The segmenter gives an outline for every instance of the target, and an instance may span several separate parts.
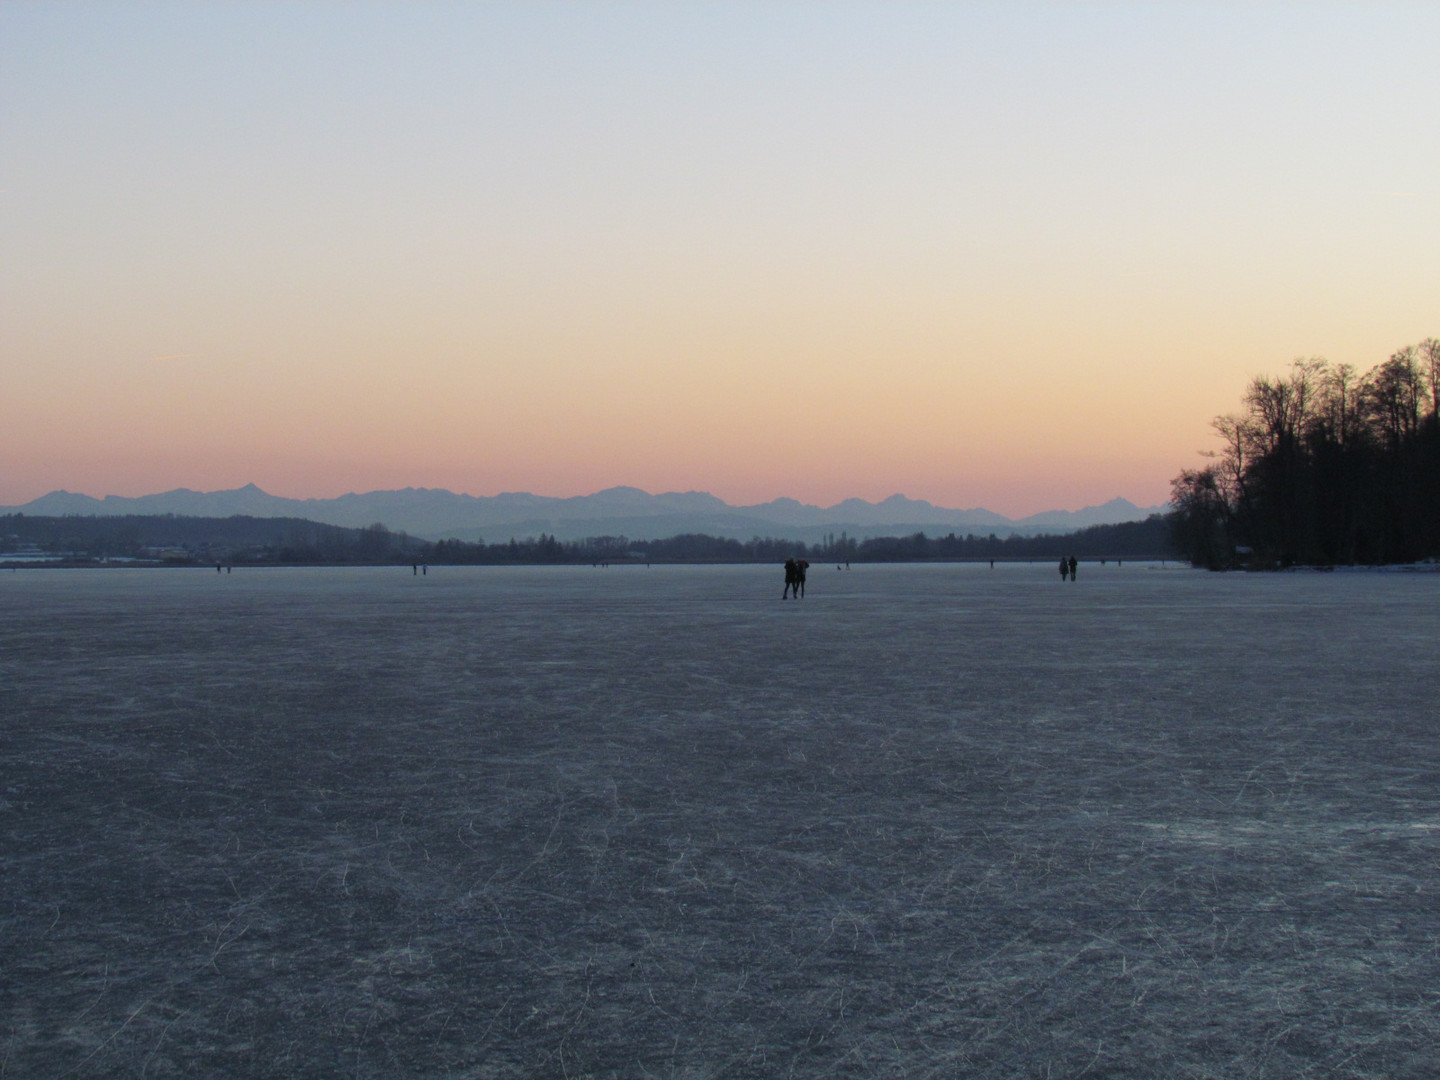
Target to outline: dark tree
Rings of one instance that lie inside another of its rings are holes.
[[[1194,565],[1215,568],[1243,565],[1259,568],[1308,564],[1409,562],[1440,553],[1440,344],[1431,339],[1402,350],[1359,378],[1352,368],[1316,359],[1296,361],[1286,376],[1254,378],[1244,396],[1245,411],[1217,418],[1213,425],[1224,445],[1209,468],[1183,471],[1172,484],[1172,528],[1176,541]]]

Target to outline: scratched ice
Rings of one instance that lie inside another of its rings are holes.
[[[1440,713],[1440,573],[1213,575],[1148,564],[1082,564],[1073,584],[1037,564],[811,567],[806,598],[783,601],[780,567],[299,570],[32,570],[0,576],[0,834],[4,907],[0,925],[0,1074],[17,1076],[734,1077],[812,1076],[1429,1077],[1440,1071]]]

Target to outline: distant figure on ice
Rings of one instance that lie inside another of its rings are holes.
[[[782,599],[788,599],[793,589],[798,599],[798,573],[795,559],[792,557],[787,559],[784,565],[785,583]]]
[[[1069,577],[1072,582],[1076,579],[1076,574],[1078,562],[1075,556],[1071,555],[1068,560]]]
[[[797,598],[803,598],[805,592],[806,572],[810,564],[805,559],[797,559],[795,564],[796,566],[796,576]]]
[[[1062,556],[1059,561],[1059,571],[1062,582],[1067,580],[1069,569],[1068,559],[1066,557]]]

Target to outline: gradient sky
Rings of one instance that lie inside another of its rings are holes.
[[[572,496],[614,485],[711,492],[733,503],[907,496],[1018,515],[1126,497],[1144,506],[1165,501],[1171,478],[1213,443],[1208,421],[1235,408],[1250,377],[1314,355],[1367,368],[1440,329],[1440,5],[1376,3],[223,3],[0,2],[0,504],[21,503],[58,487],[95,495],[243,486],[299,497],[408,486]]]

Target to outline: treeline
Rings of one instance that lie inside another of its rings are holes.
[[[168,515],[76,516],[49,517],[18,514],[0,516],[0,562],[8,552],[28,550],[80,561],[123,559],[168,562],[276,563],[280,564],[397,562],[429,550],[433,545],[377,524],[364,528],[347,528],[296,518],[260,518],[245,516],[211,518]]]
[[[1245,394],[1243,411],[1217,418],[1212,425],[1224,443],[1207,468],[1183,471],[1172,483],[1172,526],[1175,544],[1194,565],[1210,568],[1406,563],[1440,556],[1440,340],[1432,338],[1400,350],[1366,373],[1319,359],[1296,361],[1286,376],[1254,378]]]
[[[1014,561],[1073,554],[1085,558],[1174,558],[1176,554],[1167,520],[1158,514],[1145,521],[1094,526],[1072,533],[1005,537],[949,534],[938,538],[919,533],[904,537],[851,538],[842,533],[813,544],[776,538],[731,539],[692,533],[658,540],[630,540],[624,537],[602,537],[562,542],[551,537],[501,544],[470,544],[455,540],[437,542],[433,562],[462,564],[626,562],[753,563],[783,562],[787,557],[800,556],[817,563],[1000,560]]]
[[[1108,558],[1160,559],[1176,557],[1168,523],[1164,516],[1156,514],[1143,521],[1091,526],[1071,533],[1004,537],[949,534],[943,537],[928,538],[923,533],[899,538],[875,538],[859,543],[856,558],[860,561],[878,562],[1000,560],[1015,561],[1071,555],[1085,559]]]
[[[378,524],[358,530],[297,519],[176,517],[172,516],[58,517],[0,516],[0,558],[46,554],[77,563],[119,559],[178,564],[361,565],[371,564],[514,565],[625,563],[779,563],[794,555],[817,563],[997,560],[1013,561],[1073,554],[1081,558],[1174,558],[1168,523],[1158,515],[1142,522],[1095,526],[1073,533],[1007,537],[966,535],[886,537],[858,540],[841,533],[812,544],[777,538],[732,539],[693,533],[649,541],[610,536],[563,542],[550,535],[496,543],[421,540]]]

